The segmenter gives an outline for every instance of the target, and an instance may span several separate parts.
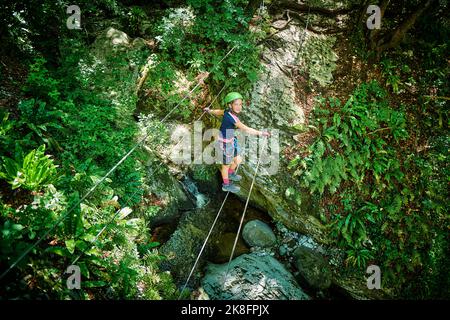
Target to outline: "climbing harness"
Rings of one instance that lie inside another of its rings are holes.
[[[117,210],[113,216],[105,225],[101,230],[94,238],[91,242],[92,245],[107,228],[111,223],[113,223],[119,214],[123,209],[123,208]],[[212,106],[212,105],[217,99],[223,91],[227,86],[227,84],[224,84],[221,89],[216,95],[214,98],[205,109],[207,109]],[[87,249],[87,248],[83,250],[82,251],[72,263],[73,266],[79,259],[80,259]],[[184,137],[184,135],[177,144],[171,147],[168,153],[170,154],[170,152],[174,149],[183,141]],[[199,118],[194,121],[199,121],[207,112],[208,111],[203,111]],[[137,194],[138,190],[137,190],[131,195],[130,199],[134,197]],[[241,62],[239,66],[246,60],[246,56]],[[128,201],[125,206],[126,208],[128,204]]]
[[[211,234],[214,228],[222,210],[225,203],[228,198],[230,192],[228,191],[223,201],[214,221],[202,246],[194,264],[185,283],[184,284],[179,296],[178,300],[180,299],[194,271],[203,252],[205,248]],[[243,189],[248,191],[248,195],[244,212],[244,216],[247,207],[253,186],[260,163],[261,155],[259,155],[257,163],[257,167],[250,190]],[[232,255],[233,256],[235,248],[241,227],[240,225],[235,241],[233,248]],[[236,175],[240,167],[239,164],[236,169]],[[261,153],[263,153],[265,146],[266,148],[267,143],[263,147]],[[281,100],[282,99],[278,99],[277,108]],[[267,139],[263,140],[267,142]],[[241,219],[241,225],[243,220]],[[231,262],[231,256],[230,259]]]
[[[211,234],[216,224],[224,206],[224,205],[228,198],[230,192],[228,191],[218,211],[211,227],[208,233],[192,268],[189,274],[187,279],[182,288],[179,295],[178,300],[180,299],[194,271],[205,248]],[[258,160],[256,169],[248,195],[245,206],[243,214],[241,219],[239,228],[237,233],[228,265],[229,266],[233,256],[242,225],[247,208],[256,177],[259,168],[261,157],[261,155]],[[262,141],[266,142],[264,145],[263,143],[262,152],[267,145],[267,137]],[[239,171],[240,165],[236,169],[236,173]]]
[[[145,142],[150,134],[149,131],[141,140],[136,143],[134,147],[113,166],[84,196],[54,223],[52,227],[48,230],[34,243],[19,256],[9,268],[0,275],[0,280],[4,278],[21,260],[47,237],[72,211],[74,209],[81,203],[112,173],[116,170],[118,166],[124,162],[139,146]],[[213,223],[203,244],[194,264],[178,298],[180,299],[191,277],[206,246],[207,242],[218,219],[230,192],[227,193]],[[242,216],[229,261],[227,267],[225,278],[228,274],[229,269],[236,246],[245,215],[256,178],[260,164],[261,157],[259,157],[255,171]],[[204,79],[196,84],[193,89],[188,92],[183,98],[161,121],[161,123],[167,120],[174,110],[178,108],[184,100],[188,98],[200,85]],[[119,209],[102,229],[98,233],[92,242],[96,241],[107,228],[117,217],[123,209]],[[230,49],[211,71],[212,71],[230,54],[235,50],[236,46]],[[72,264],[76,263],[84,253],[86,251],[82,251],[78,257],[74,260]],[[267,139],[262,140],[266,142],[263,146],[262,151],[267,146]],[[305,29],[305,33],[309,20],[309,10],[308,12],[308,19]],[[178,145],[184,139],[181,139],[172,149]],[[205,110],[198,120],[200,120],[206,112]],[[222,92],[225,87],[225,84],[217,96]],[[240,165],[236,169],[236,173],[238,172]],[[137,189],[133,195],[133,196],[137,193]],[[302,44],[301,42],[299,49],[300,50]],[[210,106],[216,100],[214,99]]]

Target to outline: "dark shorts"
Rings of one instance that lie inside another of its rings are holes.
[[[241,150],[237,141],[236,136],[232,141],[226,142],[222,140],[219,139],[218,144],[219,142],[221,152],[222,152],[223,157],[222,158],[222,163],[227,165],[231,164],[234,158],[235,157],[241,153]]]

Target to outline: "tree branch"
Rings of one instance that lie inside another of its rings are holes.
[[[283,9],[287,9],[294,10],[300,12],[308,12],[322,15],[333,18],[341,14],[346,14],[359,8],[359,6],[353,6],[349,8],[336,9],[334,10],[318,7],[311,7],[307,5],[297,3],[291,0],[277,0],[279,1],[274,1],[277,7],[281,7]]]
[[[380,58],[382,52],[387,49],[395,47],[400,44],[406,33],[413,27],[417,20],[422,14],[425,10],[429,8],[430,6],[435,0],[428,0],[425,4],[420,5],[409,17],[400,24],[394,32],[386,35],[380,39],[377,43],[377,49],[376,47],[377,54],[377,58]]]
[[[277,29],[276,31],[270,34],[266,37],[258,42],[257,45],[259,45],[264,42],[268,40],[274,36],[276,34],[288,28],[289,24],[293,19],[289,17],[289,10],[286,11],[286,12],[288,20],[286,22],[283,26],[278,28],[272,25],[273,28]]]
[[[345,31],[345,29],[331,29],[319,30],[314,27],[310,24],[309,25],[307,30],[317,34],[334,34]],[[289,12],[295,16],[304,26],[306,23],[305,19],[301,17],[299,12],[296,12],[288,9],[288,13]]]

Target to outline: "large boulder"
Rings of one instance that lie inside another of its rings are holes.
[[[253,220],[246,223],[243,229],[242,235],[247,244],[253,247],[270,247],[274,245],[276,241],[275,235],[269,226],[263,222],[258,220]]]
[[[213,264],[209,264],[207,268],[206,274],[202,281],[202,287],[208,295],[210,299],[235,300],[305,300],[309,298],[298,285],[292,274],[287,271],[283,265],[270,255],[262,255],[255,253],[242,255],[231,261],[229,270],[225,280],[228,264],[217,265]]]
[[[146,176],[150,178],[145,180],[148,187],[147,192],[154,197],[157,205],[162,208],[162,209],[152,215],[150,226],[152,228],[165,224],[170,224],[175,222],[179,218],[182,211],[186,211],[194,208],[194,204],[187,195],[181,184],[172,174],[169,169],[160,163],[159,159],[150,154],[151,160],[147,161],[146,167],[147,171]]]

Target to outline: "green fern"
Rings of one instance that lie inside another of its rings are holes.
[[[82,218],[82,213],[79,201],[80,201],[79,194],[78,192],[74,192],[69,198],[67,208],[70,212],[67,215],[64,222],[65,226],[65,235],[70,238],[74,238],[83,231]]]
[[[35,149],[28,153],[22,160],[21,157],[16,157],[16,159],[12,159],[7,157],[2,157],[2,162],[0,166],[0,178],[2,178],[12,185],[12,190],[21,187],[28,190],[36,191],[40,190],[43,186],[48,185],[57,179],[57,173],[56,169],[58,166],[54,164],[50,156],[44,154],[45,149],[45,145],[41,145],[38,149]]]

